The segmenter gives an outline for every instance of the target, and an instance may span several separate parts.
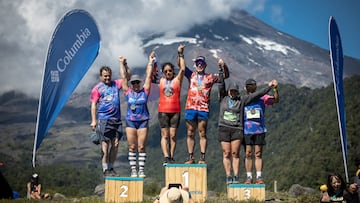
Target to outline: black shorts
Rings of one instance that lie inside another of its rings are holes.
[[[178,128],[180,120],[180,113],[168,113],[160,112],[158,113],[158,117],[159,123],[161,128]]]
[[[266,144],[265,137],[265,133],[260,134],[246,135],[244,135],[244,143],[242,144],[247,145],[264,145]]]
[[[218,141],[221,142],[230,142],[234,140],[243,140],[243,134],[242,130],[234,128],[224,127],[225,126],[220,126],[218,130],[219,130],[218,137]]]
[[[96,130],[97,132],[100,136],[100,141],[108,141],[118,137],[119,139],[120,140],[123,134],[122,127],[122,123],[120,119],[119,121],[113,120],[98,120],[98,126]]]

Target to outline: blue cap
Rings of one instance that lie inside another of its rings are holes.
[[[198,56],[194,59],[192,60],[195,62],[200,60],[204,62],[205,62],[205,57],[203,56]]]

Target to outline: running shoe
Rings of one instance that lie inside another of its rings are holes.
[[[201,157],[198,162],[198,164],[206,164],[206,163],[205,159]]]
[[[109,171],[111,176],[116,176],[118,174],[116,172],[112,167]]]
[[[106,169],[107,170],[103,171],[104,176],[110,176],[111,174],[110,170]]]
[[[196,161],[192,158],[188,158],[185,163],[186,164],[194,164],[195,162]]]
[[[143,170],[141,170],[140,172],[139,170],[138,177],[143,178],[147,177],[146,176]]]
[[[232,176],[227,176],[226,179],[226,184],[230,184],[233,183],[233,179]]]
[[[238,176],[234,176],[233,179],[232,183],[234,184],[238,184],[239,182],[239,177]]]
[[[169,162],[170,158],[168,157],[164,157],[163,166],[166,166],[170,161]]]
[[[136,169],[133,169],[131,172],[131,177],[137,177],[137,173]]]
[[[252,178],[251,177],[247,177],[247,180],[243,183],[246,184],[252,184]]]
[[[262,178],[263,177],[257,177],[256,182],[256,184],[264,184],[264,182]]]

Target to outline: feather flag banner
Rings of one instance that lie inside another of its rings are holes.
[[[90,14],[83,10],[78,9],[72,10],[65,14],[63,18],[59,21],[51,38],[45,63],[39,102],[35,135],[33,153],[33,167],[35,167],[35,162],[36,152],[51,126],[67,101],[75,89],[98,55],[100,44],[100,35],[96,23]]]
[[[347,148],[346,125],[346,120],[344,100],[343,81],[343,53],[341,39],[339,30],[336,22],[334,17],[330,17],[329,22],[329,35],[330,55],[333,77],[335,95],[337,108],[339,126],[343,157],[345,173],[347,182],[349,181],[347,169]]]

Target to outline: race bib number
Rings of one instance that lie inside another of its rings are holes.
[[[246,117],[249,119],[256,119],[260,118],[260,110],[258,109],[253,109],[246,111]]]
[[[237,117],[234,113],[226,111],[224,113],[224,118],[223,116],[224,120],[225,120],[233,122],[236,122],[237,121]]]
[[[113,100],[113,96],[111,95],[106,95],[104,98],[105,101],[112,101]]]

